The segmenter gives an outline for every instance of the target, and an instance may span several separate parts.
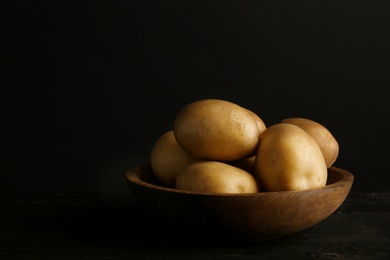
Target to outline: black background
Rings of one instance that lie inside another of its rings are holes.
[[[150,148],[160,135],[171,128],[173,118],[179,109],[189,102],[204,98],[219,98],[235,102],[256,112],[268,126],[288,117],[298,116],[312,119],[326,126],[339,141],[340,153],[335,165],[350,171],[355,175],[354,191],[389,191],[389,114],[390,2],[383,0],[356,0],[188,1],[123,1],[13,1],[12,7],[2,8],[2,47],[5,83],[2,87],[2,146],[0,191],[128,191],[123,174],[129,167],[148,161]]]

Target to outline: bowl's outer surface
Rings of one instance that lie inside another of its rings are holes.
[[[170,221],[176,228],[197,231],[213,228],[216,232],[220,231],[223,235],[253,239],[263,240],[276,238],[297,232],[313,226],[331,215],[345,200],[352,186],[354,177],[350,172],[334,167],[328,169],[328,183],[325,188],[305,191],[265,192],[250,194],[202,194],[162,187],[155,179],[150,165],[135,166],[126,173],[127,181],[132,194],[139,204],[154,213],[158,217]]]

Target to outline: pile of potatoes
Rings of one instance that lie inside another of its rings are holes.
[[[151,148],[150,163],[154,174],[161,184],[166,187],[205,193],[251,193],[275,191],[297,191],[320,188],[326,186],[327,176],[327,169],[336,161],[339,151],[338,143],[329,130],[322,125],[312,120],[304,118],[288,118],[268,127],[258,115],[252,111],[229,101],[217,99],[206,99],[193,102],[182,108],[175,117],[172,130],[161,135]]]

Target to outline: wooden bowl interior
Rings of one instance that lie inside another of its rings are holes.
[[[133,182],[139,185],[147,186],[150,188],[159,189],[174,192],[179,192],[186,193],[197,194],[198,192],[179,190],[171,188],[165,187],[154,175],[150,164],[146,164],[144,165],[135,167],[126,173],[126,177],[127,181]],[[349,172],[339,168],[335,167],[330,167],[328,170],[328,174],[326,188],[330,186],[348,184],[352,184],[353,180],[353,175]],[[232,196],[236,196],[240,194],[230,194]],[[282,191],[283,194],[287,191]],[[260,192],[262,193],[257,194],[264,194],[264,192]]]

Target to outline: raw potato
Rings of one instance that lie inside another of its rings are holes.
[[[174,122],[173,129],[175,137],[178,143],[182,148],[193,156],[209,160],[224,161],[228,161],[240,159],[251,155],[255,150],[259,140],[260,131],[256,121],[251,113],[246,109],[234,103],[228,101],[216,99],[206,99],[193,102],[184,107],[176,116]]]
[[[150,156],[152,169],[154,174],[157,178],[164,186],[174,188],[175,186],[177,176],[180,171],[189,164],[200,160],[195,158],[184,151],[177,143],[174,137],[173,131],[172,130],[163,134],[156,142],[152,148]]]
[[[212,161],[204,161],[192,164],[187,167],[177,176],[176,185],[177,189],[206,193],[255,193],[259,191],[258,183],[254,176],[243,170],[222,162]]]
[[[249,112],[255,120],[259,129],[260,135],[266,128],[266,126],[263,120],[255,113],[253,111],[248,109]]]
[[[255,161],[255,156],[251,156],[251,157],[241,159],[234,161],[229,162],[230,165],[237,167],[246,171],[252,174],[254,173]]]
[[[263,191],[296,191],[320,188],[326,186],[327,174],[327,168],[320,149],[316,141],[306,132],[301,128],[292,124],[280,123],[269,127],[261,134],[255,162],[255,175],[258,179]]]
[[[337,141],[334,137],[329,130],[319,123],[309,119],[303,118],[288,118],[281,121],[281,123],[288,123],[296,125],[300,127],[308,133],[315,139],[318,144],[320,148],[328,168],[333,165],[337,158],[339,153],[339,146]]]

